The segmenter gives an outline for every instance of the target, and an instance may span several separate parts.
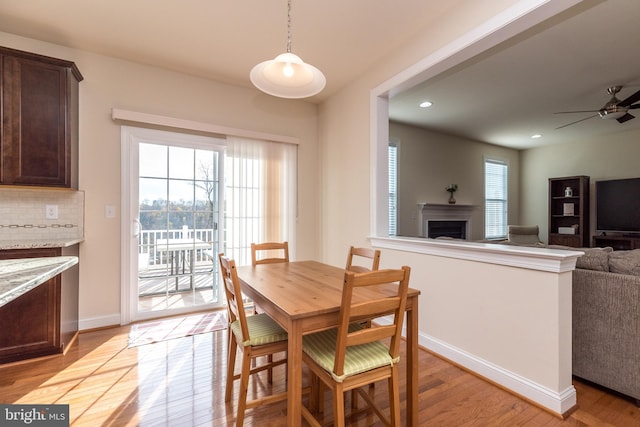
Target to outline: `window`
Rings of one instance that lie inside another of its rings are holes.
[[[388,148],[388,164],[389,186],[389,236],[397,236],[397,143],[390,140]]]
[[[485,238],[492,239],[506,238],[508,217],[507,213],[508,199],[508,166],[506,162],[493,159],[485,159]]]

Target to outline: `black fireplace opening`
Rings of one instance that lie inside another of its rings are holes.
[[[428,232],[427,236],[430,238],[445,237],[460,239],[466,239],[466,221],[428,221]]]

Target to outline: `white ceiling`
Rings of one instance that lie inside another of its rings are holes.
[[[0,0],[0,31],[120,58],[175,70],[236,85],[250,86],[249,73],[253,66],[287,51],[287,0],[279,0]],[[464,0],[310,0],[292,0],[291,21],[292,51],[305,61],[321,69],[327,78],[327,89],[310,101],[318,102],[335,92],[446,13],[451,11]]]
[[[495,49],[392,99],[390,103],[391,119],[427,127],[473,139],[520,148],[583,138],[587,135],[608,135],[640,128],[640,118],[620,124],[614,120],[594,118],[560,130],[554,128],[589,115],[574,114],[554,115],[554,111],[599,109],[609,98],[605,88],[616,83],[624,85],[620,100],[640,89],[640,57],[637,46],[640,41],[640,0],[586,0],[561,16]],[[175,70],[236,85],[250,86],[248,75],[253,65],[286,51],[287,9],[286,0],[120,0],[98,1],[76,0],[0,0],[0,31],[106,55]],[[309,101],[321,102],[447,13],[453,13],[468,0],[313,0],[292,0],[292,51],[324,72],[328,88]],[[415,104],[425,97],[436,104],[428,110],[415,108]],[[543,138],[532,141],[529,136],[535,133],[543,133]]]
[[[624,85],[618,96],[619,101],[640,90],[640,0],[588,0],[562,14],[501,45],[393,98],[390,103],[390,118],[399,121],[477,140],[521,149],[593,137],[612,138],[618,133],[640,130],[640,109],[629,111],[637,118],[621,124],[614,120],[597,117],[560,129],[555,128],[597,113],[552,114],[559,111],[598,110],[611,98],[605,89],[614,85]],[[425,99],[435,104],[425,110],[416,106]],[[543,134],[541,139],[530,139],[533,134]]]

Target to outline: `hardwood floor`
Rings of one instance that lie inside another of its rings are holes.
[[[225,426],[233,424],[235,406],[224,404],[224,387],[227,343],[226,331],[219,331],[127,349],[129,326],[82,333],[65,356],[8,366],[0,367],[0,403],[33,404],[70,404],[71,426]],[[421,349],[419,358],[420,380],[420,419],[423,426],[602,426],[630,427],[640,425],[640,409],[631,401],[576,380],[578,408],[564,421],[533,405]],[[248,410],[245,425],[284,426],[285,402]],[[250,382],[249,395],[263,395],[270,390],[264,371],[261,380]],[[361,414],[346,424],[360,427],[381,425],[373,415]],[[274,370],[274,391],[284,390],[284,366]],[[376,401],[386,402],[386,386],[375,387]],[[325,404],[327,418],[331,416],[331,403],[327,394]]]

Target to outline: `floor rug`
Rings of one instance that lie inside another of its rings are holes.
[[[227,316],[225,311],[219,311],[166,319],[157,320],[132,325],[129,335],[129,348],[152,343],[199,334],[225,329],[227,326]]]

